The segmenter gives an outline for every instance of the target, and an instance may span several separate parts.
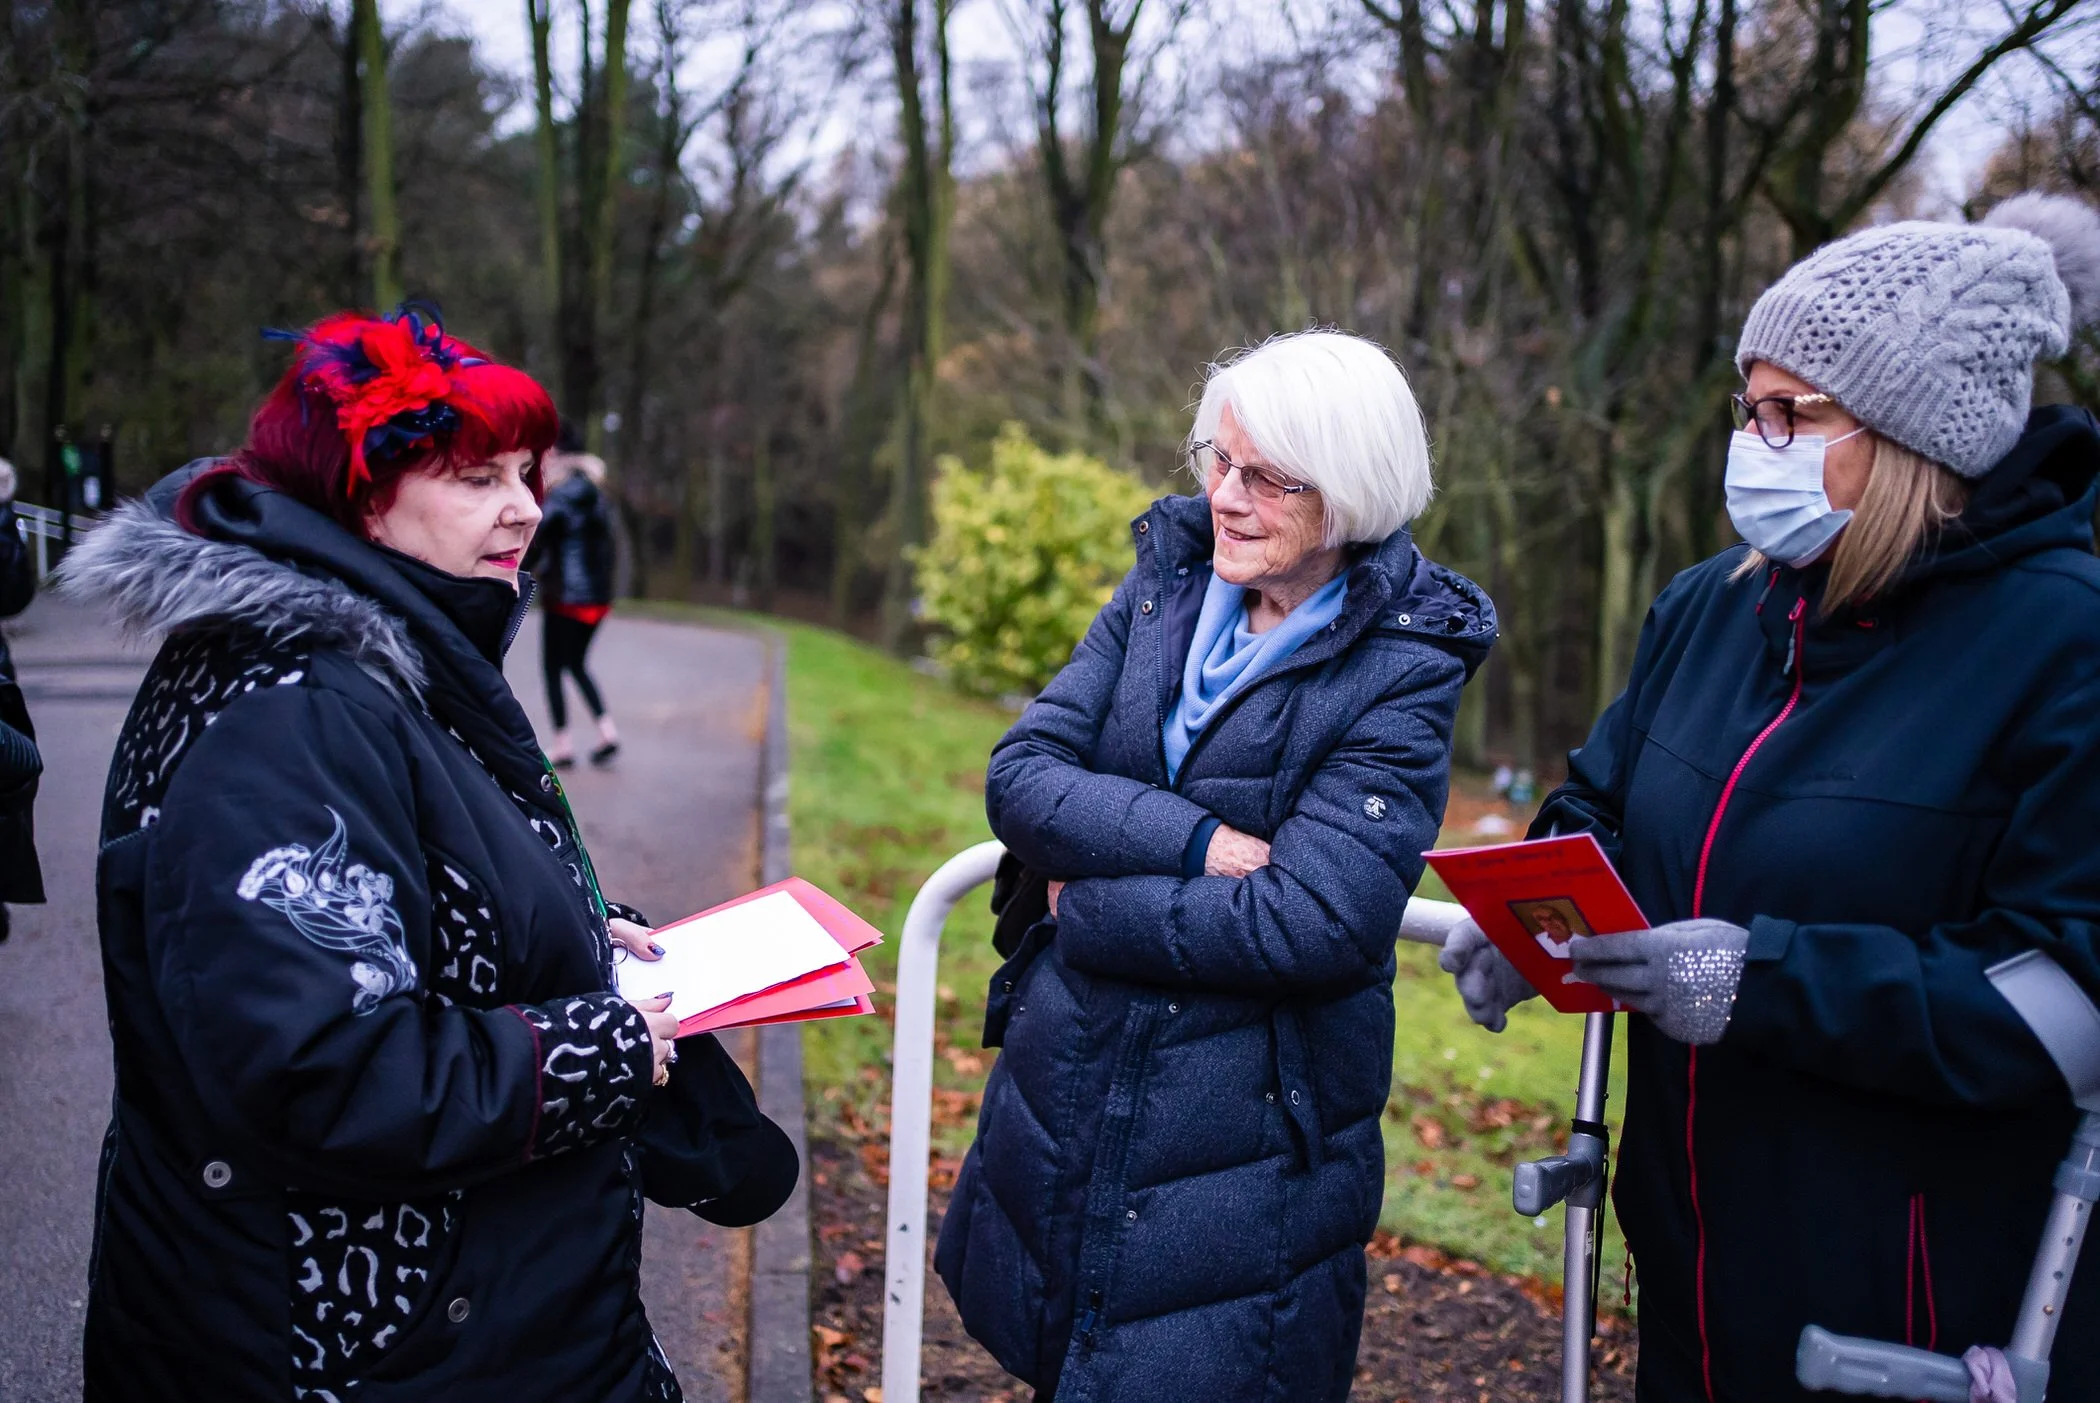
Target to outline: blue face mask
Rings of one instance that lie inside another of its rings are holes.
[[[1832,441],[1813,435],[1798,436],[1784,449],[1771,448],[1754,430],[1740,430],[1732,434],[1724,483],[1727,512],[1745,542],[1766,556],[1798,569],[1816,560],[1852,518],[1851,510],[1833,510],[1824,488],[1825,449],[1865,431],[1863,427]]]

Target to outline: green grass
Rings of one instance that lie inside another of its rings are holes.
[[[796,872],[837,895],[891,937],[867,962],[885,1018],[894,984],[896,939],[912,894],[942,860],[989,835],[982,811],[984,759],[1013,716],[1000,708],[967,699],[879,651],[824,629],[747,616],[658,608],[650,612],[770,627],[787,639],[791,763],[790,810]],[[1540,1227],[1509,1208],[1511,1164],[1552,1151],[1572,1112],[1581,1025],[1534,1001],[1513,1012],[1508,1030],[1496,1037],[1470,1024],[1430,947],[1402,945],[1396,982],[1395,1090],[1384,1122],[1389,1171],[1382,1222],[1385,1230],[1503,1270],[1558,1281],[1562,1236],[1557,1210]],[[936,1037],[936,1146],[951,1159],[966,1147],[989,1054],[978,1051],[984,988],[998,961],[990,945],[990,914],[979,896],[963,903],[944,933]],[[889,1029],[886,1020],[862,1018],[809,1024],[806,1052],[814,1129],[877,1143],[887,1123]],[[1614,1282],[1623,1249],[1611,1222],[1604,1257]],[[1623,1076],[1614,1074],[1612,1120],[1623,1103]],[[1447,897],[1431,874],[1421,894]]]

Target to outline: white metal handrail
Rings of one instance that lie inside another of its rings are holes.
[[[963,897],[993,878],[1004,847],[989,840],[959,852],[935,871],[917,893],[907,913],[898,958],[893,1054],[882,1388],[884,1403],[919,1403],[923,1324],[934,1037],[939,940],[947,918]],[[1458,904],[1418,898],[1408,901],[1397,933],[1400,940],[1441,945],[1451,926],[1467,914]]]
[[[49,576],[49,542],[65,540],[66,534],[66,518],[57,510],[17,501],[14,505],[18,535],[34,548],[37,579],[42,580]],[[73,514],[70,519],[73,536],[77,538],[94,526],[95,518]]]

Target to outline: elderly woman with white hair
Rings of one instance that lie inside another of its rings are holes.
[[[1407,528],[1432,493],[1427,434],[1407,382],[1384,351],[1352,335],[1314,332],[1276,338],[1209,373],[1188,450],[1203,495],[1163,497],[1133,524],[1137,561],[1061,672],[992,752],[986,788],[991,828],[1035,880],[1037,912],[992,982],[984,1043],[1001,1048],[935,1259],[969,1331],[1043,1399],[1342,1399],[1349,1393],[1365,1295],[1365,1247],[1377,1220],[1384,1171],[1380,1122],[1391,1077],[1393,939],[1446,804],[1450,735],[1461,688],[1495,638],[1494,608],[1479,587],[1422,557]]]

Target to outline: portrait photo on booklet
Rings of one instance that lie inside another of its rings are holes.
[[[1505,904],[1523,927],[1549,955],[1557,959],[1569,959],[1569,942],[1572,936],[1587,936],[1594,933],[1574,898],[1563,895],[1521,899]]]
[[[1563,1012],[1610,1012],[1616,1004],[1592,984],[1566,981],[1573,971],[1568,944],[1575,937],[1646,929],[1648,924],[1594,837],[1580,834],[1481,847],[1432,850],[1424,855],[1431,868],[1489,938],[1555,1010]]]

